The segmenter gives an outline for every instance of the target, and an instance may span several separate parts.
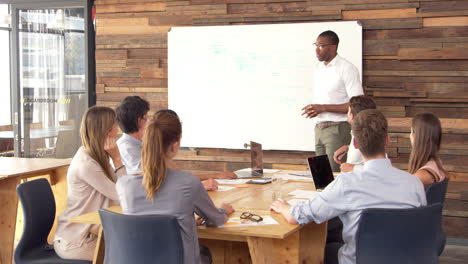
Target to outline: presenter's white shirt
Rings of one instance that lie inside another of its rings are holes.
[[[358,69],[351,63],[338,55],[330,62],[326,66],[324,62],[319,62],[317,70],[314,72],[313,103],[316,104],[341,104],[348,103],[351,97],[361,95],[363,94],[363,90]],[[335,121],[333,122],[346,121],[347,117],[346,113],[341,113],[323,112],[316,117],[316,122]]]

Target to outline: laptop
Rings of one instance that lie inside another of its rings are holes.
[[[243,178],[262,177],[263,175],[263,158],[262,145],[256,142],[251,141],[250,143],[251,159],[251,168],[247,169],[242,169],[234,172],[237,176],[239,178]]]
[[[307,158],[308,164],[314,183],[317,190],[322,190],[330,183],[334,180],[334,175],[327,155],[322,155],[320,156],[316,156]]]

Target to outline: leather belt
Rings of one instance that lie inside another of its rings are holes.
[[[321,122],[316,124],[316,126],[320,128],[321,129],[328,128],[328,127],[340,125],[341,124],[346,122],[344,121],[340,122],[326,121],[325,122]]]

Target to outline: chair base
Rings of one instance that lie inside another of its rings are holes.
[[[38,249],[28,250],[27,254],[17,255],[15,252],[15,264],[91,264],[91,261],[81,260],[75,260],[63,259],[58,256],[52,248],[36,248]]]

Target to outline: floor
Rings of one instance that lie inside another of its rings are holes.
[[[467,264],[468,262],[468,239],[458,239],[448,238],[447,241],[443,254],[439,257],[440,264]]]

